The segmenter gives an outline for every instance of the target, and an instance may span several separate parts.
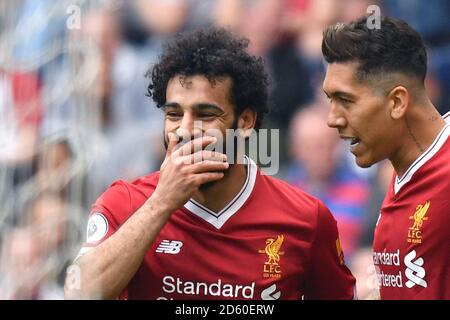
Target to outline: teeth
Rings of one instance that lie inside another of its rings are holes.
[[[356,138],[351,138],[349,137],[347,138],[348,137],[342,139],[347,143],[352,147],[353,147],[359,144],[360,143],[360,139]]]
[[[353,146],[359,143],[359,139],[356,138],[352,138],[350,144],[352,146]]]
[[[346,145],[350,146],[352,142],[351,139],[344,139],[344,141],[346,144]]]

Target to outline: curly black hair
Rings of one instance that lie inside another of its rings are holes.
[[[268,101],[268,77],[264,69],[262,58],[250,55],[246,50],[249,43],[248,39],[234,37],[229,31],[221,28],[208,28],[178,35],[174,40],[166,45],[161,56],[152,69],[147,72],[146,76],[150,78],[150,82],[148,86],[148,96],[152,97],[159,109],[166,103],[166,91],[169,80],[178,75],[184,76],[201,75],[205,76],[213,86],[216,79],[229,76],[232,81],[232,87],[229,98],[235,109],[235,117],[239,116],[248,107],[257,113],[255,129],[259,129],[265,113],[269,112]]]

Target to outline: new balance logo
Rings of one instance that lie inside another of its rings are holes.
[[[155,252],[162,253],[173,254],[177,254],[180,252],[182,245],[183,247],[183,242],[174,240],[171,241],[167,240],[162,240],[161,242],[155,251]]]
[[[417,251],[413,250],[405,256],[404,261],[406,267],[405,274],[408,279],[406,285],[409,289],[417,285],[421,286],[425,288],[427,287],[427,283],[424,279],[426,273],[424,267],[423,269],[424,260],[420,257],[413,261],[416,256],[416,252]]]
[[[261,299],[264,300],[278,300],[281,296],[281,292],[277,290],[276,284],[273,284],[273,285],[269,287],[262,291],[261,295]]]

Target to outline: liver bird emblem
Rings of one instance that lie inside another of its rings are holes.
[[[424,205],[419,204],[416,208],[416,210],[413,216],[410,217],[410,219],[414,219],[414,223],[412,228],[417,230],[421,228],[424,220],[428,220],[427,219],[425,216],[430,206],[430,201],[426,201]]]
[[[284,240],[284,236],[282,235],[278,235],[277,239],[269,238],[266,241],[265,253],[266,253],[269,259],[266,263],[267,264],[273,264],[278,265],[278,263],[283,252],[280,252],[280,249]]]

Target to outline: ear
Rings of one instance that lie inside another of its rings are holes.
[[[391,116],[395,121],[404,117],[408,108],[410,100],[410,95],[407,89],[403,86],[397,86],[392,89],[388,95],[388,98],[390,102],[390,112]]]
[[[246,108],[239,116],[237,125],[238,129],[241,129],[245,137],[249,137],[251,135],[252,131],[254,128],[256,123],[257,115],[256,111],[253,110],[249,108]]]

